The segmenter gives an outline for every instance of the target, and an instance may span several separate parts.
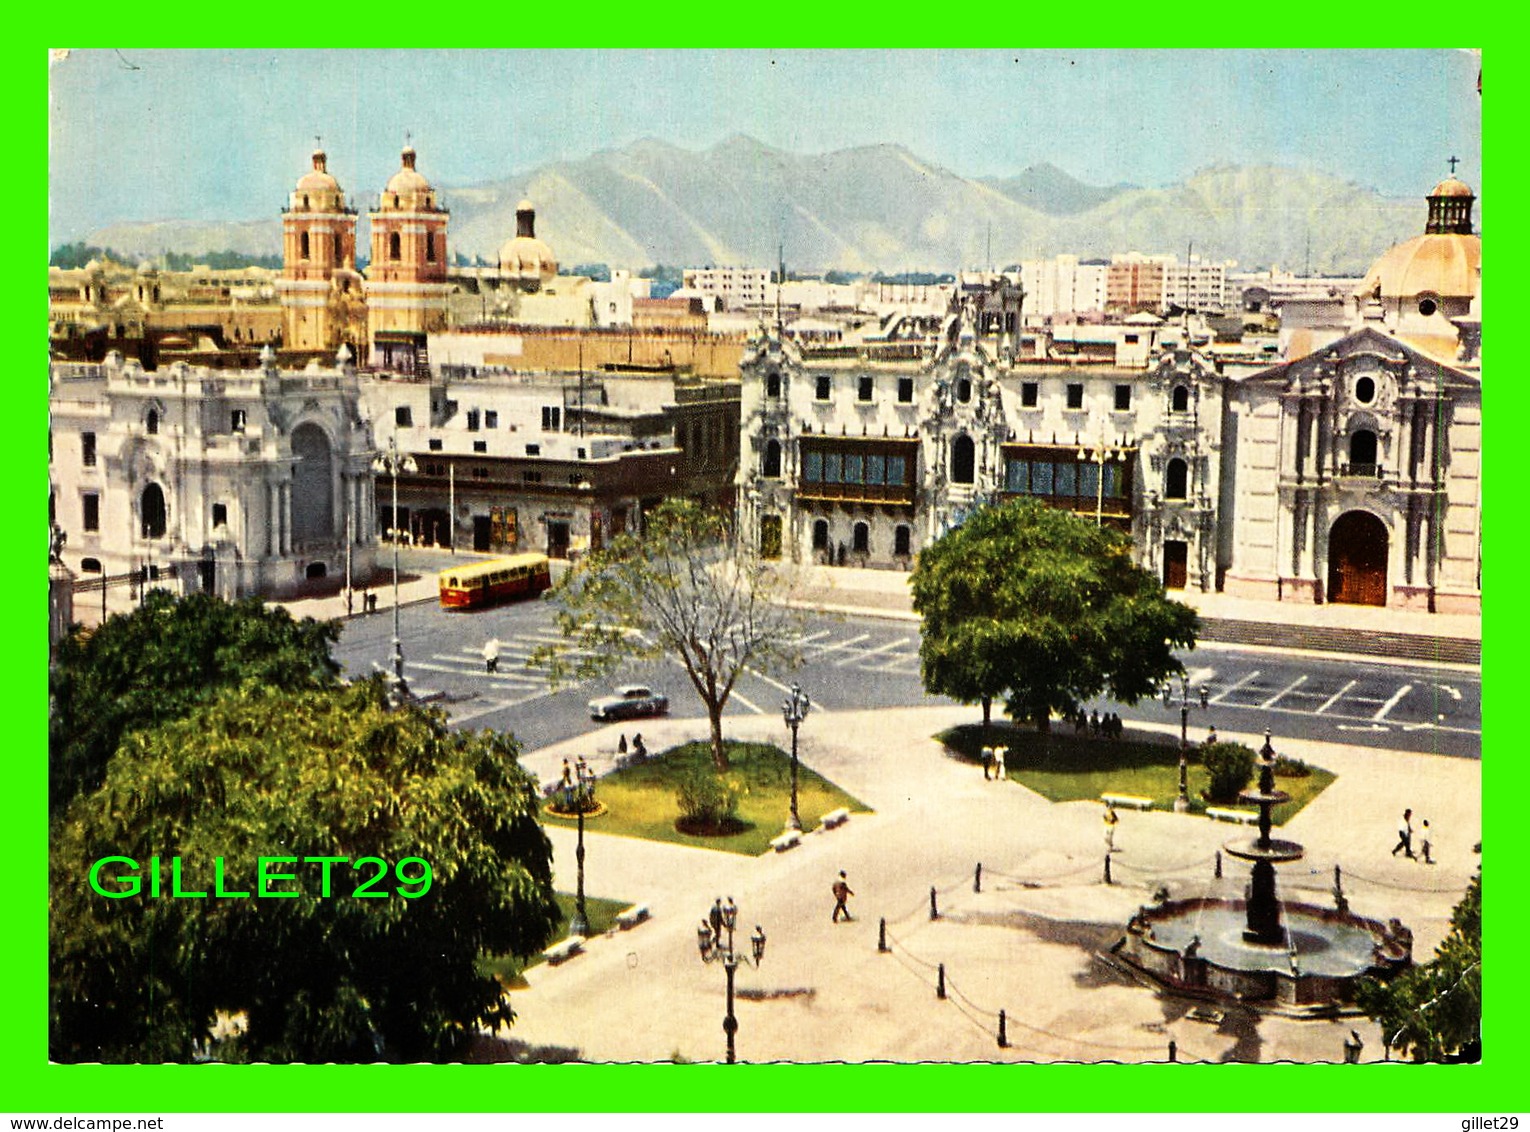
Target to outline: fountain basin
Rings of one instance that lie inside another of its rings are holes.
[[[1246,860],[1255,861],[1265,860],[1274,863],[1284,863],[1304,858],[1304,847],[1298,842],[1273,838],[1263,844],[1257,836],[1247,841],[1230,841],[1223,846],[1230,855]]]
[[[1411,933],[1394,921],[1390,924],[1315,905],[1285,902],[1280,906],[1285,939],[1274,946],[1245,941],[1247,902],[1209,896],[1166,902],[1139,910],[1113,953],[1163,987],[1190,996],[1237,1000],[1287,1013],[1330,1013],[1352,1009],[1355,981],[1366,976],[1386,977],[1411,963]]]

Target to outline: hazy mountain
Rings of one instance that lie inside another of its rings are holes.
[[[1390,245],[1423,232],[1426,207],[1422,198],[1397,200],[1315,172],[1270,166],[1209,168],[1166,188],[1092,187],[1045,163],[1009,179],[964,178],[893,144],[806,155],[779,150],[738,135],[699,153],[652,139],[473,187],[440,186],[451,213],[452,251],[494,260],[499,245],[515,233],[514,205],[528,197],[537,207],[537,231],[564,264],[603,262],[636,268],[656,263],[774,265],[782,243],[789,269],[955,269],[1070,252],[1089,258],[1129,250],[1184,253],[1192,241],[1196,255],[1237,261],[1240,266],[1359,273]],[[226,247],[252,251],[280,250],[279,200],[268,220],[222,225],[186,223],[119,225],[93,233],[89,241],[144,255],[167,249],[194,252]],[[368,199],[366,186],[347,186],[355,198]]]
[[[1052,216],[1065,216],[1087,211],[1132,188],[1124,184],[1111,187],[1090,186],[1076,179],[1051,163],[1041,163],[1028,168],[1016,177],[986,180],[987,184],[1015,201]]]

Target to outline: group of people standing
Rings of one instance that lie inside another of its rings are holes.
[[[1124,731],[1122,720],[1117,713],[1111,712],[1102,716],[1098,710],[1088,714],[1080,707],[1070,716],[1076,734],[1089,734],[1097,737],[1120,738]]]
[[[986,746],[981,749],[981,756],[985,780],[1007,780],[1007,762],[1008,746],[990,747]]]
[[[1415,851],[1413,845],[1415,833],[1412,821],[1413,810],[1407,807],[1402,814],[1402,824],[1398,832],[1398,842],[1391,852],[1394,857],[1402,851],[1407,858],[1418,860],[1426,864],[1434,864],[1431,854],[1433,833],[1428,820],[1422,820],[1418,833],[1419,841],[1419,851]]]

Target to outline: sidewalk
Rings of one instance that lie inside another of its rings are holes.
[[[585,953],[557,967],[537,966],[511,1000],[519,1018],[507,1036],[520,1046],[572,1048],[588,1060],[721,1059],[724,973],[702,965],[696,950],[696,922],[717,895],[736,899],[745,935],[760,923],[769,938],[763,966],[738,969],[739,1057],[747,1061],[1161,1060],[1172,1036],[1183,1060],[1338,1060],[1350,1028],[1362,1032],[1367,1060],[1381,1058],[1381,1038],[1366,1018],[1303,1022],[1226,1007],[1224,1024],[1208,1025],[1186,1017],[1189,1001],[1159,997],[1095,957],[1119,938],[1128,916],[1162,884],[1177,895],[1214,887],[1236,896],[1247,879],[1244,867],[1226,857],[1222,882],[1211,877],[1215,850],[1248,831],[1173,812],[1122,813],[1111,885],[1102,884],[1103,842],[1098,802],[1050,803],[1015,783],[986,783],[978,768],[950,759],[929,736],[977,716],[973,708],[937,707],[816,714],[801,735],[802,760],[875,809],[836,830],[809,833],[796,850],[754,858],[600,834],[598,818],[587,825],[586,893],[649,906],[653,918],[635,929],[589,940]],[[1339,779],[1286,828],[1306,846],[1306,858],[1279,870],[1284,898],[1328,904],[1334,863],[1344,865],[1346,891],[1360,915],[1401,918],[1415,933],[1415,956],[1427,960],[1448,929],[1448,917],[1478,862],[1470,847],[1480,838],[1480,763],[1294,740],[1280,749],[1338,773]],[[1435,825],[1438,866],[1388,855],[1405,805]],[[644,738],[653,751],[705,733],[704,719],[645,721]],[[522,761],[546,779],[567,755],[595,753],[588,735],[532,753]],[[558,889],[574,890],[574,833],[550,828]],[[840,868],[848,871],[855,923],[831,925],[829,885]],[[749,717],[728,721],[730,738],[783,740],[778,719]],[[1006,1010],[1010,1049],[996,1045],[996,1010]],[[887,917],[891,953],[877,951],[878,919]],[[933,988],[942,962],[952,996],[940,1001]],[[596,752],[614,744],[614,727],[592,737]],[[929,919],[930,887],[936,887],[940,918]],[[983,862],[983,891],[973,892],[974,866]]]

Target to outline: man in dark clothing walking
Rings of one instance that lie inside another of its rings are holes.
[[[1403,814],[1403,824],[1399,831],[1399,841],[1392,851],[1394,858],[1399,851],[1405,851],[1406,856],[1410,859],[1416,859],[1416,855],[1412,847],[1413,830],[1411,822],[1412,808],[1406,808]]]
[[[721,943],[724,920],[721,897],[717,899],[709,913],[709,919],[714,939]]]
[[[836,882],[831,886],[836,902],[831,921],[838,923],[842,912],[846,921],[854,920],[847,908],[847,899],[854,894],[848,885],[846,873],[841,871]]]

